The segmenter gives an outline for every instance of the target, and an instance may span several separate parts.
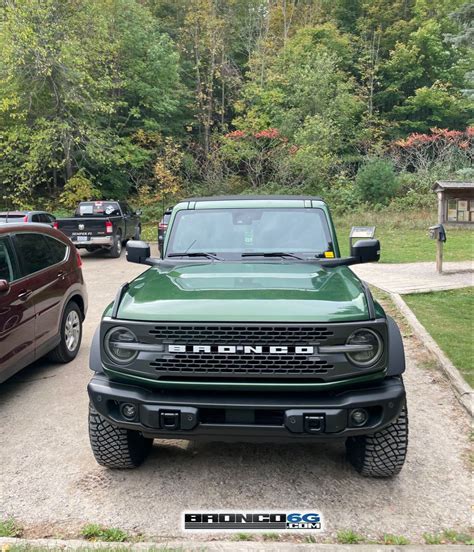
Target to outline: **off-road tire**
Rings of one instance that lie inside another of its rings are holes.
[[[70,301],[65,308],[61,322],[60,333],[61,340],[57,346],[48,353],[48,357],[51,361],[59,363],[67,363],[75,359],[79,351],[82,339],[82,326],[83,316],[79,307],[75,301]],[[79,334],[77,343],[71,351],[66,344],[67,337],[66,332],[66,322],[71,311],[75,311],[77,315]]]
[[[109,253],[112,258],[119,258],[121,254],[122,250],[122,237],[120,232],[115,235],[114,239],[114,243],[110,249]]]
[[[396,475],[401,471],[406,457],[408,441],[408,420],[406,404],[398,417],[398,419],[382,430],[371,435],[352,437],[348,438],[346,442],[346,449],[348,459],[355,469],[363,476],[384,478]]]
[[[153,439],[149,439],[142,436],[139,432],[116,427],[111,424],[91,405],[89,407],[89,435],[92,451],[97,462],[104,467],[115,469],[129,469],[138,467],[147,457],[152,447]]]

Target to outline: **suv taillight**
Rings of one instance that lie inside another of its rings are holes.
[[[54,229],[58,229],[59,227],[59,225],[57,221],[54,221],[53,223],[53,227]]]
[[[167,224],[163,223],[160,222],[158,227],[159,227],[160,230],[166,230],[167,228]]]
[[[79,268],[82,267],[83,261],[82,263],[82,258],[78,250],[76,248],[76,252],[77,264]]]
[[[105,224],[106,228],[106,233],[109,234],[113,233],[113,226],[112,222],[108,221],[107,220]]]
[[[28,217],[26,214],[23,219],[24,222],[28,222]]]

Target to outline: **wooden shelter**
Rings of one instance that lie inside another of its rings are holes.
[[[474,226],[474,182],[441,181],[437,181],[433,186],[432,190],[437,193],[438,199],[438,223],[451,225]]]

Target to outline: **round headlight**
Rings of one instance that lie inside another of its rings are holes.
[[[105,351],[112,361],[119,364],[128,364],[134,360],[138,355],[138,351],[127,347],[128,344],[137,343],[137,338],[133,332],[124,327],[116,327],[109,330],[105,337],[104,342]]]
[[[366,367],[376,363],[380,358],[383,352],[383,346],[381,338],[376,332],[369,329],[360,329],[353,332],[349,337],[347,341],[347,345],[356,345],[360,346],[360,350],[347,353],[347,355],[351,362],[358,366]]]

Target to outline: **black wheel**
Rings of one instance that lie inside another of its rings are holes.
[[[139,432],[119,428],[111,424],[90,405],[89,408],[89,435],[92,451],[97,462],[104,467],[118,469],[128,469],[137,467],[145,460],[151,449],[153,443],[153,439],[144,438]]]
[[[49,357],[53,362],[67,363],[71,361],[76,357],[80,347],[82,336],[82,314],[80,308],[74,301],[70,301],[65,309],[61,323],[60,330],[61,341],[53,350],[49,352]]]
[[[397,420],[382,430],[372,435],[360,436],[348,438],[346,442],[346,446],[347,456],[350,462],[358,472],[365,476],[376,477],[391,477],[398,474],[401,470],[404,464],[407,452],[408,438],[408,419],[406,406],[405,405]]]
[[[140,240],[141,234],[141,227],[139,226],[138,225],[135,229],[134,236],[134,240]]]
[[[120,257],[122,250],[122,238],[120,233],[119,233],[115,235],[113,245],[110,250],[110,255],[112,258],[116,258]]]

